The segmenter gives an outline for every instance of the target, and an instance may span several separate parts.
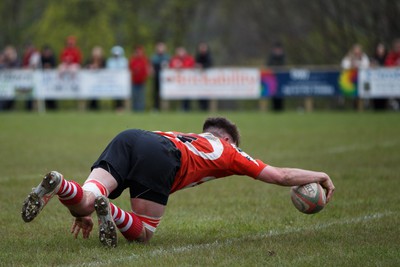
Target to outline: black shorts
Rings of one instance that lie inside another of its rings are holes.
[[[176,174],[180,167],[181,153],[169,139],[155,133],[147,131],[134,129],[124,131],[119,134],[111,141],[95,163],[92,165],[92,169],[97,167],[101,167],[110,173],[116,180],[118,184],[117,188],[110,193],[109,198],[114,199],[118,197],[126,188],[130,188],[130,196],[133,198],[140,198],[150,200],[163,205],[166,205]]]

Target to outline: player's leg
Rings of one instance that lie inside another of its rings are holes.
[[[118,183],[110,172],[104,169],[108,164],[104,162],[97,167],[94,167],[92,171],[82,187],[84,191],[84,197],[80,203],[76,205],[68,207],[72,215],[75,216],[75,220],[71,228],[71,232],[76,238],[81,230],[82,232],[83,238],[88,238],[93,226],[92,219],[90,215],[95,209],[95,201],[96,197],[101,196],[108,196],[109,192],[113,192],[116,188]],[[112,237],[113,237],[113,242],[115,247],[117,240],[116,237],[116,231],[114,226]]]
[[[45,175],[41,183],[35,188],[32,191],[24,201],[22,209],[22,217],[25,222],[30,222],[35,218],[54,195],[58,195],[59,201],[68,208],[73,216],[77,217],[81,217],[89,215],[94,211],[94,205],[93,205],[97,192],[102,192],[106,194],[114,189],[115,189],[117,183],[109,173],[101,168],[97,168],[92,171],[84,186],[82,187],[74,181],[67,181],[60,172],[53,171]]]
[[[134,188],[130,188],[131,194],[131,212],[125,211],[113,204],[109,202],[107,198],[101,196],[96,199],[96,209],[100,224],[100,240],[104,245],[111,246],[115,246],[113,239],[114,222],[117,227],[124,237],[129,241],[147,242],[151,239],[164,213],[168,197],[154,191],[146,187],[139,184],[135,184]]]
[[[157,192],[152,189],[137,182],[134,182],[130,188],[131,204],[132,212],[130,216],[139,222],[137,224],[141,223],[142,233],[140,236],[137,236],[130,234],[130,228],[122,222],[123,223],[119,224],[120,220],[115,220],[119,229],[124,229],[128,228],[125,232],[121,231],[125,238],[129,240],[133,240],[143,242],[148,242],[152,237],[164,213],[166,205],[167,204],[169,195]]]
[[[107,197],[103,196],[99,196],[95,198],[94,206],[97,214],[99,225],[99,239],[102,244],[109,247],[117,247],[117,228],[113,219],[111,209],[110,203]]]
[[[54,195],[58,195],[61,202],[66,205],[75,205],[79,203],[82,199],[84,194],[82,189],[79,184],[73,181],[68,181],[64,179],[63,175],[55,171],[52,171],[45,175],[42,181],[37,187],[32,189],[32,191],[24,201],[21,214],[24,221],[29,222],[33,220],[40,212],[48,202]]]
[[[111,192],[117,188],[118,184],[116,180],[111,173],[100,167],[93,168],[93,169],[82,187],[84,191],[85,196],[81,202],[77,205],[68,207],[73,215],[78,215],[79,217],[80,213],[86,214],[90,214],[94,212],[94,204],[96,197],[100,196],[104,196],[108,197]]]
[[[118,228],[127,240],[145,242],[149,241],[152,237],[164,213],[170,191],[177,171],[181,164],[180,159],[181,153],[170,140],[155,133],[147,132],[141,134],[137,139],[141,141],[135,143],[135,153],[141,157],[135,157],[134,167],[131,171],[128,181],[130,192],[132,212],[125,212],[111,205],[113,217]]]
[[[151,237],[160,220],[165,208],[170,190],[177,171],[180,165],[180,153],[171,141],[155,133],[138,130],[127,130],[118,135],[113,141],[101,158],[109,163],[112,174],[114,169],[117,181],[122,181],[118,184],[129,186],[131,199],[132,212],[127,212],[120,209],[114,205],[110,204],[107,198],[99,196],[96,200],[96,210],[100,224],[100,231],[99,236],[102,243],[106,245],[114,244],[114,222],[126,239],[130,241],[148,241]],[[115,198],[121,194],[120,185],[115,191],[110,194],[111,199]]]
[[[152,237],[165,211],[165,206],[155,202],[139,198],[131,199],[131,204],[135,207],[133,212],[128,212],[123,210],[109,201],[105,196],[99,196],[95,201],[95,206],[100,225],[99,226],[99,236],[101,243],[107,246],[115,247],[117,243],[116,238],[115,225],[123,236],[129,241],[148,242]]]
[[[148,242],[153,236],[156,230],[156,229],[160,222],[165,211],[165,205],[148,200],[140,198],[131,198],[131,204],[133,213],[138,219],[142,221],[143,227],[142,231],[142,235],[134,240],[144,242]]]

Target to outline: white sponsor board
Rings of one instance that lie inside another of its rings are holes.
[[[46,70],[44,71],[39,71],[35,73],[35,93],[36,98],[41,99],[82,99],[80,72],[71,72],[61,73],[55,70]]]
[[[162,71],[161,76],[161,95],[162,99],[169,100],[186,98],[187,99],[256,99],[260,97],[260,73],[258,69],[248,68],[214,68],[212,69],[202,70],[198,69],[182,70],[167,69]]]
[[[358,83],[358,93],[361,98],[369,98],[392,97],[400,97],[400,68],[373,68],[369,69],[365,69],[359,70]]]
[[[12,99],[21,94],[27,93],[31,95],[34,87],[33,78],[33,71],[29,70],[0,70],[0,99]]]
[[[113,98],[118,99],[125,98],[130,98],[131,91],[130,80],[130,72],[127,70],[81,70],[77,72],[69,72],[61,73],[56,70],[36,70],[2,70],[0,73],[0,99],[12,99],[22,95],[30,97],[34,99],[90,99]]]
[[[81,78],[82,96],[85,98],[117,98],[115,99],[124,98],[130,98],[131,88],[130,71],[112,70],[94,70],[90,71],[88,70],[81,73]]]
[[[38,98],[63,99],[90,99],[113,98],[130,98],[130,76],[128,70],[82,70],[78,72],[61,73],[57,71],[44,71],[37,74],[35,83],[38,94]]]

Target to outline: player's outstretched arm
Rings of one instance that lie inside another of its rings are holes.
[[[327,201],[328,203],[334,193],[335,187],[329,176],[325,173],[293,168],[281,168],[270,166],[266,166],[261,172],[257,178],[257,179],[267,183],[277,184],[283,186],[293,186],[306,184],[316,182],[321,184],[327,191]]]

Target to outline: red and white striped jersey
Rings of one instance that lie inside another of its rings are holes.
[[[254,159],[234,145],[229,143],[224,140],[217,137],[210,133],[192,134],[194,133],[166,132],[161,132],[157,131],[156,133],[169,138],[181,152],[181,166],[175,178],[171,191],[172,193],[181,189],[198,185],[207,181],[232,175],[245,175],[256,178],[263,169],[267,165],[260,160]]]

